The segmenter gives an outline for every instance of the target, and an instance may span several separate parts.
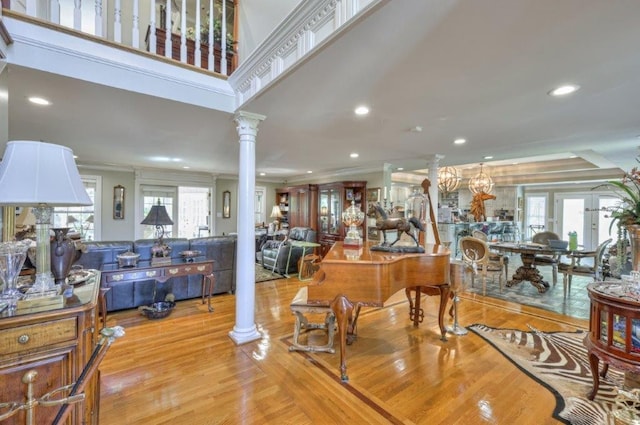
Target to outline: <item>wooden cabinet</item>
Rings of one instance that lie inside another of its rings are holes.
[[[311,184],[307,184],[276,189],[276,204],[280,206],[281,213],[283,216],[281,223],[288,223],[289,228],[298,227],[309,227],[317,231],[317,215],[318,189],[317,185]]]
[[[13,402],[24,403],[26,398],[26,386],[21,380],[28,371],[34,370],[38,373],[35,381],[33,397],[39,398],[47,393],[76,381],[89,360],[97,341],[97,299],[100,277],[97,273],[71,297],[64,300],[64,307],[36,313],[20,314],[20,309],[14,316],[7,316],[6,309],[0,318],[0,402]],[[89,383],[85,392],[85,401],[75,404],[65,424],[98,424],[99,388],[97,372]],[[44,407],[38,404],[33,410],[35,419],[34,423],[43,424],[51,424],[61,406]],[[26,414],[23,410],[3,421],[3,425],[26,424]],[[59,393],[53,400],[61,398]]]
[[[347,229],[342,222],[342,212],[353,203],[362,210],[366,196],[366,181],[346,181],[323,184],[318,186],[318,213],[317,217],[318,221],[318,242],[320,246],[321,255],[324,256],[336,241],[340,241],[344,240]],[[366,240],[365,221],[360,227],[361,236]]]

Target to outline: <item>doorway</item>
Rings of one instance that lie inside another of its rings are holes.
[[[605,193],[558,193],[555,197],[555,214],[557,218],[554,231],[564,240],[568,240],[568,232],[577,231],[578,245],[590,249],[594,249],[602,242],[610,238],[609,231],[612,219],[607,209],[616,205],[618,199]]]

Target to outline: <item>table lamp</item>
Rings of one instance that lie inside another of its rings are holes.
[[[85,206],[92,205],[92,201],[85,190],[74,159],[72,150],[63,146],[35,141],[11,141],[7,143],[0,167],[0,205],[31,207],[36,219],[36,285],[44,289],[50,289],[53,283],[53,276],[51,272],[50,229],[54,206]]]
[[[170,248],[163,243],[164,231],[164,226],[174,224],[168,214],[164,205],[161,205],[160,199],[158,199],[157,204],[152,206],[150,211],[141,223],[142,224],[155,226],[156,230],[156,240],[151,250],[152,258],[152,263],[158,263],[164,258],[169,258]]]
[[[274,229],[275,231],[279,230],[280,224],[279,219],[283,217],[280,207],[278,205],[274,205],[272,209],[270,217],[275,218],[274,223]]]

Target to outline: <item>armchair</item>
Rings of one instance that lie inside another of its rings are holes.
[[[550,266],[552,269],[552,276],[554,286],[557,282],[558,264],[560,261],[560,255],[535,255],[534,260],[534,266],[538,267],[543,266]],[[560,240],[560,237],[556,233],[549,231],[543,231],[533,235],[532,242],[544,245],[549,245],[549,240]]]
[[[290,274],[298,272],[298,263],[304,251],[302,247],[298,247],[292,246],[291,241],[297,241],[316,242],[316,231],[307,227],[293,227],[290,231],[287,237],[283,241],[271,240],[267,241],[263,246],[261,251],[262,255],[261,261],[264,268],[280,274]]]
[[[599,245],[595,251],[585,252],[575,251],[568,255],[571,260],[571,264],[561,263],[557,266],[563,275],[564,297],[570,294],[572,279],[574,275],[591,277],[595,280],[602,280],[602,273],[601,266],[603,257],[607,246],[611,243],[612,239],[607,239]]]

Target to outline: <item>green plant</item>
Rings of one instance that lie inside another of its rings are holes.
[[[607,187],[613,190],[614,194],[618,197],[620,202],[615,206],[609,209],[612,220],[609,230],[610,234],[615,224],[617,227],[617,242],[616,246],[617,250],[618,264],[622,265],[626,255],[627,247],[627,226],[636,224],[640,225],[640,171],[637,166],[632,168],[629,172],[625,172],[620,181],[609,181],[594,188],[595,189]],[[638,156],[635,161],[640,163],[640,156]]]
[[[209,45],[209,25],[210,23],[209,12],[204,17],[202,24],[200,26],[200,39],[201,43]],[[220,43],[221,43],[222,28],[221,19],[215,18],[213,24],[213,37],[214,45]],[[226,37],[226,48],[229,53],[234,53],[234,46],[236,43],[231,33],[227,32]],[[194,27],[188,27],[185,34],[187,38],[195,41],[196,37],[196,31]]]

